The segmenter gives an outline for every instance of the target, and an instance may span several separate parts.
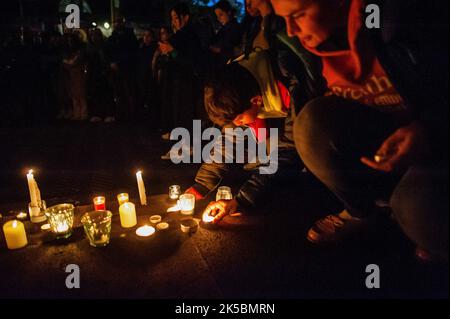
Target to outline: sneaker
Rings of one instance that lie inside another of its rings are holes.
[[[367,228],[367,220],[366,220],[353,217],[345,210],[337,215],[330,215],[316,222],[312,228],[308,231],[307,238],[312,244],[327,244],[337,242],[350,236]]]
[[[103,121],[100,117],[96,116],[93,116],[90,120],[91,123],[98,123]]]
[[[162,139],[167,141],[170,140],[170,135],[172,134],[168,133],[166,133],[162,135],[161,136]]]
[[[104,123],[114,123],[116,121],[115,117],[111,116],[107,117],[106,117],[104,121]]]

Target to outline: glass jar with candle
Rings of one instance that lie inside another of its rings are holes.
[[[232,200],[233,198],[232,192],[230,187],[226,186],[222,186],[218,188],[216,195],[216,201],[225,200]]]
[[[169,198],[172,200],[177,200],[181,194],[181,187],[178,185],[173,185],[169,187]]]
[[[98,196],[93,199],[94,207],[95,210],[98,211],[102,211],[106,210],[106,198],[102,196]]]
[[[50,230],[56,235],[58,239],[63,238],[67,238],[71,236],[72,232],[74,217],[74,213],[75,207],[71,204],[61,204],[59,205],[53,206],[49,208],[45,211],[45,215],[47,216],[48,222],[50,226]]]
[[[179,197],[179,199],[178,204],[182,215],[192,215],[194,214],[195,202],[195,196],[191,194],[184,194]]]
[[[112,213],[109,211],[92,211],[84,214],[81,220],[82,224],[83,224],[85,233],[88,239],[91,246],[96,247],[102,247],[108,245],[110,240],[111,226]]]
[[[120,193],[122,194],[118,194],[117,197],[118,203],[120,207],[123,203],[129,202],[129,194],[127,193]]]

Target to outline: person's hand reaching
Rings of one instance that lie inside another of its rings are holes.
[[[204,213],[214,217],[214,219],[211,223],[218,223],[225,217],[229,215],[236,216],[240,215],[240,213],[238,213],[238,202],[234,199],[230,200],[222,200],[214,202],[211,202],[205,210]]]
[[[423,155],[426,150],[426,145],[424,133],[422,128],[418,123],[415,122],[399,129],[386,139],[377,152],[373,160],[367,157],[361,158],[361,162],[370,167],[376,170],[387,172],[397,171],[408,167],[413,164]]]

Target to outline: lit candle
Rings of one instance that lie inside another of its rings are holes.
[[[156,227],[159,231],[166,230],[169,228],[169,224],[164,222],[162,222],[158,224],[157,223]]]
[[[64,221],[62,221],[62,222],[56,225],[56,232],[57,234],[61,234],[66,233],[69,229],[69,225]]]
[[[121,224],[123,228],[129,228],[133,227],[137,224],[137,220],[135,206],[133,203],[129,202],[123,204],[119,207],[119,211]]]
[[[213,222],[215,217],[212,216],[208,213],[210,212],[205,212],[203,215],[202,219],[204,223],[209,223]]]
[[[174,200],[178,199],[181,193],[181,187],[178,185],[173,185],[169,187],[169,198],[173,200]]]
[[[117,195],[117,199],[119,204],[119,206],[127,202],[129,202],[129,194],[125,193],[120,193],[122,194]]]
[[[37,193],[36,189],[37,185],[37,184],[34,179],[33,170],[30,170],[28,174],[27,175],[28,186],[29,188],[30,200],[31,206],[36,207],[38,206]]]
[[[14,221],[10,221],[4,224],[3,229],[8,249],[18,249],[24,247],[28,244],[27,238],[24,226],[22,222],[15,220]]]
[[[136,234],[141,237],[148,237],[154,234],[155,232],[155,228],[151,226],[146,225],[146,226],[139,227],[136,231]]]
[[[179,206],[182,215],[191,215],[194,213],[195,203],[195,196],[191,194],[184,194],[180,196],[179,202]]]
[[[16,218],[19,220],[23,220],[27,219],[28,216],[29,215],[23,212],[21,212],[17,214]]]
[[[159,215],[153,215],[155,216],[151,216],[149,220],[150,220],[151,223],[156,224],[160,223],[162,221],[162,217]]]
[[[140,171],[139,170],[136,174],[140,199],[141,205],[147,205],[147,200],[145,187],[142,176],[142,172]]]
[[[49,224],[45,224],[41,226],[41,230],[43,231],[47,231],[51,229],[51,225]]]
[[[96,197],[93,199],[95,211],[102,211],[106,210],[106,201],[105,197],[99,196],[100,197]]]

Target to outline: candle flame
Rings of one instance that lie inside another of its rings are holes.
[[[142,171],[140,170],[138,171],[137,171],[136,175],[142,175]]]
[[[15,228],[16,228],[18,224],[17,220],[14,220],[12,224],[12,227]]]
[[[204,223],[210,223],[214,221],[214,217],[212,216],[207,212],[206,211],[203,215],[202,219]]]
[[[33,169],[30,169],[28,173],[28,174],[32,175],[33,173]]]

